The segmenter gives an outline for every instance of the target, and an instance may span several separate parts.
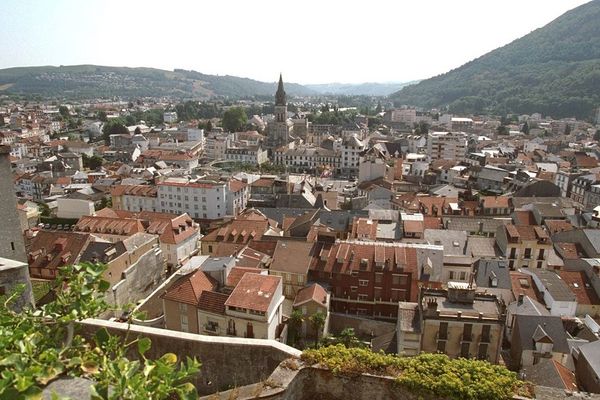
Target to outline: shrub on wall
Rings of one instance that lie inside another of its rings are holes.
[[[302,353],[302,360],[311,365],[318,364],[329,369],[336,374],[354,375],[364,373],[395,377],[399,384],[419,393],[427,393],[445,398],[475,400],[496,400],[509,398],[521,390],[524,383],[517,379],[516,374],[499,365],[493,365],[486,361],[459,358],[451,359],[443,354],[423,354],[413,357],[401,357],[393,355],[373,352],[367,349],[359,348],[347,348],[341,344],[333,346],[307,350]]]

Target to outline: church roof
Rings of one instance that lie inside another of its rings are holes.
[[[286,94],[284,90],[282,76],[280,73],[279,83],[278,84],[278,88],[275,96],[276,100],[275,104],[278,105],[286,105]]]

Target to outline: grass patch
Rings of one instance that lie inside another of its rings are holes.
[[[381,353],[375,353],[368,349],[358,348],[347,348],[341,344],[317,349],[312,349],[304,351],[301,358],[308,364],[313,365],[318,364],[331,370],[334,374],[351,375],[366,373],[375,375],[395,377],[399,384],[417,393],[426,393],[450,399],[483,400],[495,400],[508,399],[518,393],[522,393],[526,383],[519,380],[515,374],[504,367],[484,361],[469,359],[451,359],[443,354],[422,354],[412,357],[402,357]]]

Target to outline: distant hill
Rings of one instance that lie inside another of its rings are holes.
[[[419,81],[411,81],[413,82],[399,83],[372,83],[350,84],[335,83],[321,84],[309,84],[304,86],[321,94],[344,95],[356,95],[379,96],[387,96],[410,84],[416,83]]]
[[[276,82],[264,82],[232,76],[219,76],[203,74],[199,72],[178,69],[171,71],[149,68],[112,67],[91,65],[57,66],[49,66],[0,69],[0,93],[10,93],[28,95],[39,95],[43,97],[57,97],[86,98],[119,96],[124,97],[163,96],[184,97],[204,97],[219,96],[235,98],[254,96],[273,96],[276,90]],[[298,84],[285,83],[286,92],[290,95],[308,95],[317,93]]]
[[[555,117],[574,116],[580,118],[590,117],[596,107],[600,106],[600,0],[594,0],[570,11],[543,27],[505,46],[484,55],[452,71],[404,88],[389,97],[397,104],[406,104],[425,107],[449,106],[451,111],[459,113],[477,113],[488,110],[499,113],[528,113],[538,112]]]

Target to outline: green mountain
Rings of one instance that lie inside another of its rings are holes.
[[[399,83],[372,83],[348,84],[338,83],[316,84],[309,84],[304,86],[321,94],[342,95],[355,95],[378,96],[387,96],[410,84],[416,83],[419,81],[411,81],[413,82]]]
[[[564,14],[552,22],[509,44],[484,55],[450,72],[422,81],[418,84],[406,87],[390,96],[396,104],[406,104],[424,107],[440,107],[449,106],[450,111],[458,113],[479,113],[487,111],[499,113],[528,113],[538,112],[555,117],[568,117],[589,118],[600,104],[600,0],[594,0]]]
[[[255,96],[273,96],[276,90],[276,82],[267,83],[241,77],[208,75],[197,72],[178,69],[171,71],[149,68],[112,67],[91,65],[57,66],[49,66],[0,69],[0,93],[35,95],[46,97],[89,98],[118,96],[123,97],[136,97],[151,96],[155,97],[168,96],[183,98],[197,98],[217,96],[236,98]],[[317,93],[295,83],[285,83],[286,92],[292,96],[299,95],[309,95]]]

